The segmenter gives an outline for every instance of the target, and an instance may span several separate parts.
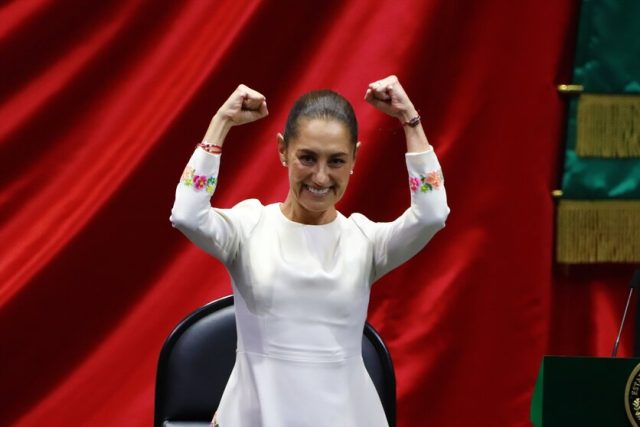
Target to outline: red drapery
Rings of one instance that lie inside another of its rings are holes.
[[[276,155],[275,134],[282,129],[291,101],[307,90],[329,86],[351,99],[360,121],[363,145],[349,190],[340,208],[346,214],[357,210],[376,220],[392,220],[408,203],[402,133],[395,122],[363,103],[367,83],[393,73],[398,75],[424,119],[428,135],[443,164],[451,210],[448,225],[421,254],[374,286],[369,317],[391,347],[398,376],[399,426],[527,426],[531,391],[543,353],[608,355],[622,310],[629,267],[560,270],[552,265],[554,203],[549,195],[558,180],[565,109],[554,85],[569,81],[578,5],[573,1],[554,2],[495,0],[482,2],[430,1],[269,2],[128,0],[96,2],[17,0],[0,7],[0,350],[2,425],[151,425],[155,367],[163,340],[178,321],[194,308],[231,291],[223,267],[187,242],[168,222],[175,185],[194,145],[202,138],[212,114],[238,83],[247,84],[268,96],[270,118],[232,131],[225,151],[216,205],[228,207],[249,196],[270,203],[284,198],[288,182]],[[628,327],[620,354],[631,354],[632,330]]]

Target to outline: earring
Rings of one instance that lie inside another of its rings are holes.
[[[283,160],[282,162],[282,166],[286,167],[287,165],[286,161]]]
[[[350,175],[353,175],[354,171],[352,169],[350,172]]]

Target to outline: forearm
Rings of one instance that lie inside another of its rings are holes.
[[[171,213],[170,220],[174,227],[180,230],[185,236],[199,247],[224,262],[231,258],[237,245],[237,231],[229,214],[223,210],[211,208],[210,200],[217,186],[220,156],[210,154],[200,149],[196,149],[188,163],[177,187],[175,201]]]
[[[224,118],[220,113],[216,113],[211,120],[208,128],[203,139],[210,144],[214,144],[222,147],[228,133],[233,125],[234,123],[229,120]]]
[[[409,259],[419,252],[438,231],[444,227],[449,211],[441,168],[435,153],[431,149],[425,152],[415,153],[407,153],[405,157],[408,171],[411,200],[411,206],[401,216],[391,223],[379,223],[377,227],[375,258],[375,277],[378,278]]]
[[[206,229],[209,220],[210,200],[217,186],[220,156],[207,153],[198,148],[192,155],[181,177],[176,190],[176,195],[170,219],[174,226],[185,232],[194,232]]]
[[[426,152],[418,153],[406,153],[405,158],[408,171],[411,200],[411,208],[412,214],[419,222],[424,223],[437,229],[442,228],[449,212],[444,185],[444,179],[441,167],[434,151],[431,149]]]
[[[431,147],[429,143],[421,123],[419,123],[414,127],[407,125],[406,123],[419,115],[417,111],[412,107],[404,113],[400,119],[404,130],[407,148],[407,153],[415,153],[428,151]]]
[[[416,153],[423,152],[427,151],[432,148],[429,143],[423,128],[421,124],[419,124],[415,127],[411,127],[407,125],[403,126],[405,134],[407,149],[407,153]]]

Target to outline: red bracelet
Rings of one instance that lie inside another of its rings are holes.
[[[206,140],[201,142],[196,146],[201,148],[207,152],[211,154],[221,154],[222,150],[222,146],[215,144],[208,143]]]

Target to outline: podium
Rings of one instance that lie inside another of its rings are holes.
[[[640,423],[640,364],[639,358],[606,358],[584,357],[545,356],[542,362],[531,403],[531,421],[535,427],[638,427]],[[632,417],[638,411],[633,425],[626,412],[630,411]]]

